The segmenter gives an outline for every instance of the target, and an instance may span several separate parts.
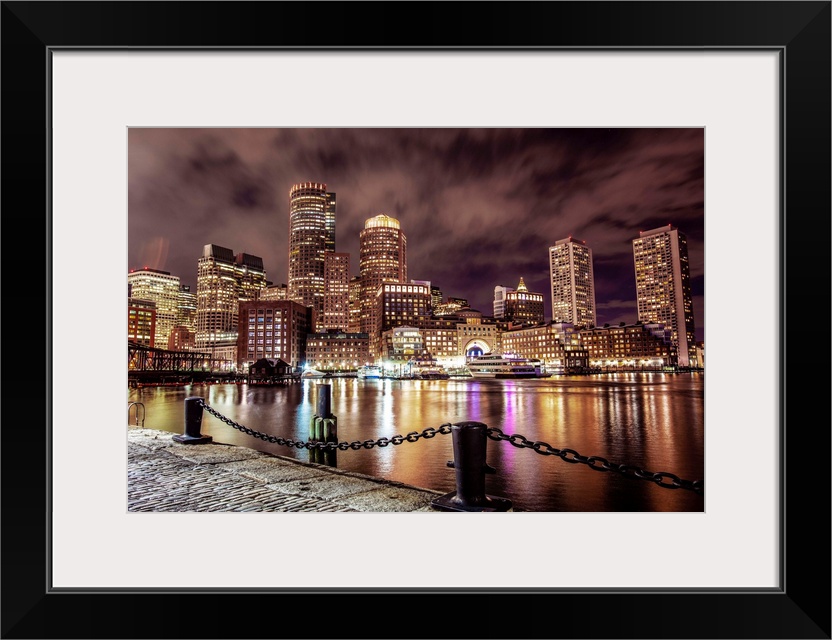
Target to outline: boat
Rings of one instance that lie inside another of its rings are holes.
[[[382,368],[377,365],[367,365],[360,367],[357,371],[357,377],[361,379],[377,379],[382,378]]]
[[[411,361],[411,374],[412,378],[417,379],[429,380],[436,379],[449,379],[450,375],[435,359],[429,358],[423,359],[415,359]]]
[[[550,373],[545,372],[542,361],[538,359],[517,357],[493,353],[486,353],[471,360],[466,365],[473,378],[496,378],[500,379],[521,378],[540,378],[551,377]]]
[[[330,376],[328,374],[312,368],[307,368],[302,373],[301,377],[305,379],[312,378],[322,378]]]

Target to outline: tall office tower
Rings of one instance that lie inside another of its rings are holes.
[[[326,223],[329,199],[325,184],[308,182],[293,185],[290,191],[289,238],[288,299],[314,308],[316,331],[323,314],[324,274],[324,257],[327,247],[327,227]]]
[[[383,214],[365,220],[365,226],[359,236],[359,273],[361,280],[360,304],[361,308],[360,332],[370,334],[370,344],[374,343],[373,334],[378,324],[376,316],[376,298],[381,284],[385,282],[407,282],[406,249],[406,238],[400,228],[399,221]]]
[[[209,351],[215,358],[235,361],[237,337],[239,302],[257,299],[259,291],[266,287],[267,281],[261,258],[243,253],[234,255],[233,250],[210,243],[204,246],[202,257],[198,258],[197,273],[197,304],[195,345],[197,349]]]
[[[596,325],[596,310],[594,276],[592,252],[585,242],[573,240],[571,236],[556,242],[549,250],[550,282],[552,300],[552,321],[556,323],[568,322],[578,327],[588,327]]]
[[[539,324],[543,323],[544,317],[544,294],[529,292],[522,276],[516,289],[507,293],[505,299],[504,319],[525,324]]]
[[[335,252],[336,248],[335,238],[336,232],[336,193],[332,192],[327,192],[327,197],[325,221],[326,236],[325,249],[328,252]]]
[[[156,315],[155,346],[162,349],[166,349],[169,336],[172,329],[177,323],[179,303],[180,277],[171,275],[169,272],[146,268],[131,270],[128,274],[128,289],[130,297],[156,302]]]
[[[361,281],[360,276],[353,276],[349,282],[349,310],[348,333],[359,333],[361,325],[361,308],[360,304],[361,286]]]
[[[349,328],[350,253],[326,252],[325,257],[325,285],[323,301],[323,308],[322,331],[335,330],[345,332]]]
[[[505,302],[507,294],[516,290],[512,288],[499,285],[494,287],[493,314],[493,318],[505,318]]]
[[[190,285],[180,285],[179,296],[177,320],[177,326],[182,326],[186,327],[193,332],[195,331],[195,324],[197,304],[197,298],[196,293],[192,292]]]
[[[672,342],[677,348],[679,365],[684,367],[696,364],[695,330],[687,244],[685,235],[669,224],[649,231],[642,231],[633,242],[638,318],[640,322],[658,323],[670,328]]]

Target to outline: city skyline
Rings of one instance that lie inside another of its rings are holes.
[[[704,132],[701,128],[681,129],[129,129],[129,201],[128,270],[147,267],[170,272],[195,291],[198,258],[207,243],[262,257],[267,279],[278,285],[288,281],[289,189],[298,182],[318,182],[337,195],[336,251],[350,253],[350,275],[358,275],[359,235],[367,219],[383,213],[397,219],[408,242],[408,279],[431,281],[447,297],[467,297],[472,307],[491,315],[495,286],[514,287],[522,277],[529,291],[544,294],[545,319],[551,319],[551,293],[549,285],[549,247],[569,236],[585,241],[593,253],[598,325],[636,322],[637,311],[632,242],[642,231],[670,224],[688,236],[696,338],[704,341]]]

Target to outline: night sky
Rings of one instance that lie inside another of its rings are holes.
[[[546,319],[551,319],[551,297],[548,291],[548,247],[567,236],[586,241],[593,251],[598,325],[637,321],[632,242],[639,232],[671,223],[688,237],[697,340],[704,340],[704,129],[678,129],[466,129],[432,128],[378,129],[136,128],[129,130],[128,269],[146,267],[169,271],[196,292],[197,261],[204,245],[213,243],[263,258],[267,279],[276,284],[287,283],[289,189],[296,182],[321,182],[337,194],[336,251],[351,253],[351,274],[358,275],[358,237],[366,219],[381,213],[397,218],[407,239],[408,277],[438,285],[445,296],[467,298],[472,306],[491,316],[494,286],[516,287],[522,276],[530,291],[543,293]]]

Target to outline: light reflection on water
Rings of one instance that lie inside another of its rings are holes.
[[[561,449],[567,448],[653,471],[668,471],[686,480],[704,480],[704,374],[623,373],[592,376],[572,376],[533,380],[363,380],[336,377],[322,382],[331,385],[332,412],[337,418],[338,440],[348,442],[373,440],[463,421],[475,421]],[[516,511],[704,511],[704,498],[684,489],[663,489],[649,482],[593,470],[582,464],[569,464],[557,458],[489,439],[487,445],[487,461],[498,473],[486,475],[486,493],[511,499]],[[202,396],[213,409],[235,422],[255,430],[293,440],[307,441],[310,422],[316,411],[318,381],[305,380],[299,384],[276,387],[254,387],[231,384],[129,389],[127,402],[140,401],[146,406],[145,427],[184,433],[184,398]],[[455,474],[445,463],[453,458],[452,435],[439,435],[413,443],[335,452],[338,468],[447,492],[455,491]],[[201,431],[217,442],[245,446],[309,462],[310,451],[268,443],[245,434],[205,413]]]

